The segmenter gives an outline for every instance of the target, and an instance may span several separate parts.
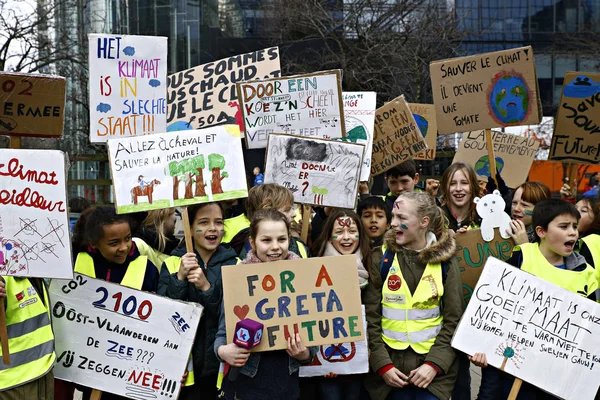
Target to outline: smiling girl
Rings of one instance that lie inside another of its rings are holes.
[[[476,197],[480,197],[480,189],[475,172],[471,166],[460,162],[456,162],[449,166],[444,173],[441,182],[440,200],[445,214],[449,222],[448,227],[453,230],[456,231],[464,227],[478,227],[481,221],[476,212],[475,204],[472,200]]]

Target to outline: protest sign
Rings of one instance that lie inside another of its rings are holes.
[[[331,139],[343,137],[345,133],[340,70],[335,70],[257,81],[237,83],[238,98],[241,107],[247,145],[248,149],[266,148],[269,134],[273,132],[279,132],[301,136]]]
[[[376,110],[371,171],[371,175],[375,176],[384,172],[416,155],[427,148],[426,144],[420,131],[417,123],[403,95],[402,95]]]
[[[49,290],[52,314],[52,323],[55,339],[56,363],[53,370],[55,377],[102,391],[137,399],[176,399],[181,386],[180,382],[189,361],[189,356],[203,309],[198,303],[181,302],[75,273],[74,280],[52,280]]]
[[[64,77],[34,74],[11,73],[0,72],[0,84],[3,94],[0,98],[0,134],[12,136],[57,137],[63,136],[66,81]]]
[[[549,160],[566,161],[577,163],[600,164],[600,73],[574,72],[567,72],[564,79],[563,88],[549,155]]]
[[[435,61],[430,64],[431,80],[439,134],[446,134],[513,125],[528,125],[537,124],[541,121],[542,113],[532,47],[528,46],[513,49],[464,57]]]
[[[105,143],[108,139],[146,135],[166,131],[167,37],[100,34],[89,34],[89,82],[90,104],[90,142],[95,143]]]
[[[227,331],[227,342],[232,343],[236,322],[247,318],[264,324],[263,341],[252,351],[264,351],[287,349],[287,337],[295,332],[300,334],[302,342],[305,346],[326,345],[333,343],[361,341],[365,336],[365,326],[363,322],[355,255],[302,259],[223,267],[223,297]]]
[[[71,243],[69,233],[68,208],[66,188],[66,172],[65,153],[54,150],[34,150],[0,149],[0,231],[0,275],[52,278],[69,278],[73,277],[72,268]]]
[[[365,146],[365,151],[360,176],[360,181],[368,181],[371,173],[371,162],[373,138],[374,122],[376,103],[376,92],[343,92],[344,116],[346,133],[345,137],[337,140],[362,144]]]
[[[243,126],[240,107],[237,98],[236,82],[260,79],[266,79],[281,76],[278,46],[252,52],[242,54],[212,62],[174,73],[168,77],[167,114],[167,131],[174,131],[194,129],[199,129],[222,124],[238,124],[243,133]]]
[[[363,340],[355,342],[331,344],[332,345],[320,345],[317,353],[309,364],[300,367],[299,373],[300,377],[306,377],[323,376],[332,373],[339,375],[345,375],[367,373],[369,369],[368,354],[368,344],[366,336]],[[364,306],[362,306],[363,312],[363,325],[367,326]]]
[[[355,205],[364,151],[365,146],[349,142],[342,142],[272,133],[269,137],[268,146],[265,162],[265,168],[264,179],[265,183],[276,183],[287,188],[293,193],[295,202],[308,205],[328,206],[353,209]]]
[[[494,239],[489,242],[483,240],[480,229],[473,229],[455,236],[456,242],[456,256],[462,279],[464,299],[467,304],[470,300],[472,295],[486,262],[491,256],[506,262],[511,256],[515,245],[512,238],[505,239],[500,236],[499,230],[497,227],[494,231]]]
[[[200,130],[192,130],[120,139],[113,139],[108,142],[109,158],[113,181],[116,207],[118,213],[127,213],[247,197],[247,188],[239,130],[238,125],[223,125]]]
[[[508,187],[515,188],[527,180],[528,174],[538,149],[540,143],[534,138],[517,136],[496,131],[492,131],[492,140],[496,164],[496,168],[506,183]],[[482,178],[487,178],[491,175],[489,157],[486,145],[485,131],[465,132],[458,149],[454,156],[453,163],[458,162],[462,162],[473,166],[478,176]]]
[[[568,399],[594,399],[600,382],[600,304],[568,291],[494,258],[489,258],[452,341],[453,347],[470,355],[479,352],[485,353],[489,364],[561,398]]]
[[[437,143],[437,128],[435,112],[435,106],[428,104],[417,104],[409,103],[409,107],[424,139],[427,146],[427,149],[420,152],[413,156],[413,159],[420,160],[434,160],[435,158]]]

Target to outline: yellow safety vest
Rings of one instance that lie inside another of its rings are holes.
[[[585,237],[581,238],[581,241],[586,244],[589,249],[593,259],[594,265],[597,271],[600,271],[600,235],[596,234],[592,234]]]
[[[134,260],[130,262],[120,285],[134,289],[141,290],[143,284],[147,263],[147,257],[141,255]],[[89,276],[89,277],[96,278],[93,259],[87,252],[80,252],[77,257],[75,265],[74,272]]]
[[[136,237],[132,239],[135,243],[136,247],[141,255],[146,256],[156,267],[160,272],[160,268],[165,259],[170,256],[161,252],[153,248],[142,239]]]
[[[586,297],[595,291],[599,288],[598,277],[595,269],[589,265],[582,271],[576,271],[564,270],[556,267],[548,262],[539,249],[539,243],[527,243],[519,246],[515,246],[515,250],[521,250],[523,259],[521,269],[571,292],[582,295]]]
[[[56,357],[54,350],[54,337],[50,320],[50,307],[45,286],[43,290],[44,303],[28,278],[20,278],[7,276],[4,277],[7,293],[5,301],[6,307],[6,318],[8,341],[10,352],[10,364],[6,365],[0,361],[0,391],[7,390],[33,381],[45,375],[53,366]],[[0,347],[0,358],[3,353]]]
[[[250,222],[244,213],[240,215],[232,218],[224,219],[224,232],[225,230],[224,236],[221,243],[229,243],[233,238],[238,233],[242,230],[247,228],[250,226]]]
[[[433,345],[437,336],[443,326],[443,318],[440,306],[440,301],[444,293],[442,270],[441,264],[427,264],[422,277],[413,295],[405,281],[395,253],[394,260],[383,285],[382,292],[381,308],[382,316],[381,321],[383,341],[390,347],[397,350],[405,350],[410,346],[414,351],[420,354],[427,354]],[[386,249],[384,245],[383,250],[384,255]]]

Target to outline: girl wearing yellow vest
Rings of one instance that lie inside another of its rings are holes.
[[[145,256],[158,268],[160,268],[164,260],[170,256],[172,251],[176,249],[180,241],[174,236],[177,217],[175,208],[168,208],[166,209],[154,210],[148,211],[147,215],[139,228],[135,231],[133,240],[141,254]]]
[[[383,252],[375,252],[369,273],[369,282],[364,295],[367,317],[371,369],[377,373],[368,376],[364,382],[373,400],[396,399],[449,399],[453,390],[458,368],[458,363],[450,342],[462,313],[462,287],[460,274],[454,254],[456,250],[454,238],[445,227],[446,221],[442,210],[436,206],[433,197],[426,193],[407,192],[400,195],[393,205],[391,229],[385,236]]]

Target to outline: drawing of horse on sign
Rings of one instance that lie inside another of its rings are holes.
[[[138,184],[131,189],[131,198],[134,205],[138,205],[138,197],[146,196],[148,199],[148,203],[152,204],[153,200],[153,196],[154,186],[162,183],[156,179],[149,182],[144,181],[144,177],[140,175],[138,178]]]

